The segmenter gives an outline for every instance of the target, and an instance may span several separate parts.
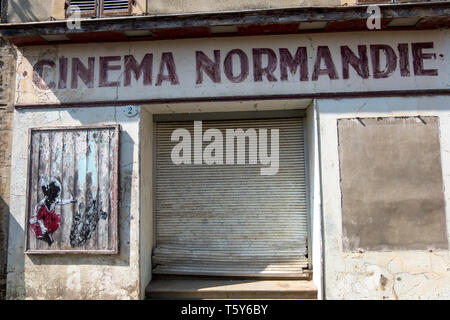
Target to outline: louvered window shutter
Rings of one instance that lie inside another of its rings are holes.
[[[70,0],[70,5],[72,6],[76,6],[79,8],[82,15],[96,15],[97,9],[97,1],[99,0]]]
[[[102,15],[115,14],[126,14],[130,13],[130,0],[103,0],[102,13]]]
[[[69,4],[79,6],[82,16],[91,15],[97,16],[99,10],[102,16],[104,15],[125,14],[131,14],[131,0],[70,0]]]

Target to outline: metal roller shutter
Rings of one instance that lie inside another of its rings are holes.
[[[298,276],[308,267],[307,250],[308,229],[303,118],[288,118],[286,119],[272,119],[220,121],[203,121],[203,134],[207,129],[216,128],[222,132],[224,149],[223,154],[225,163],[226,155],[226,129],[268,128],[267,148],[270,153],[270,129],[279,129],[279,169],[276,175],[260,175],[260,168],[269,165],[261,165],[258,158],[258,164],[248,164],[248,139],[246,139],[246,165],[241,165],[185,165],[174,165],[171,160],[171,150],[179,142],[171,142],[171,133],[178,128],[185,128],[191,133],[192,143],[194,142],[194,122],[156,122],[156,246],[153,259],[155,273],[173,274],[226,275],[243,275],[260,276],[269,275]],[[204,149],[210,142],[203,142]]]

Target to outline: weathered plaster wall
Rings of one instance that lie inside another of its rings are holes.
[[[148,1],[149,11],[150,14],[163,13],[176,13],[199,12],[227,11],[236,10],[260,9],[273,8],[299,7],[304,6],[337,6],[341,5],[341,0],[280,0],[276,1],[266,0],[249,0],[245,1],[233,0],[222,0],[218,1],[212,0],[154,0]]]
[[[7,19],[8,23],[28,22],[43,21],[47,21],[51,20],[54,8],[58,18],[60,14],[59,15],[57,8],[61,8],[61,3],[57,3],[65,0],[8,0],[7,9]]]
[[[139,266],[139,128],[140,114],[130,118],[124,115],[122,107],[105,107],[99,108],[87,107],[85,108],[55,109],[38,109],[26,111],[15,110],[14,117],[12,164],[10,215],[8,260],[7,299],[140,299]],[[116,255],[27,255],[23,254],[26,195],[27,161],[28,152],[27,143],[28,128],[44,126],[102,124],[117,123],[121,125],[120,161],[119,228],[120,253]]]
[[[146,13],[148,9],[148,3],[147,5],[148,0],[135,0],[132,7],[132,14],[137,15],[141,15],[146,14]]]
[[[327,299],[450,299],[450,250],[406,250],[346,252],[343,248],[340,180],[339,169],[337,119],[362,117],[415,116],[438,116],[440,123],[441,162],[444,181],[446,208],[446,224],[450,225],[450,96],[434,96],[436,97],[370,98],[317,100],[317,107],[319,114],[321,159],[325,245],[325,282]],[[450,239],[449,227],[447,227],[448,238]]]
[[[66,18],[65,6],[66,0],[5,0],[8,1],[7,16],[7,21],[11,23],[18,22],[50,21],[51,20],[62,20]],[[148,7],[147,4],[147,0],[135,0],[132,6],[132,15],[140,15],[145,14]]]
[[[141,280],[140,284],[141,290],[141,298],[144,298],[145,292],[145,288],[150,282],[152,275],[152,265],[151,258],[154,234],[153,231],[153,180],[153,130],[153,116],[144,108],[142,108],[141,118],[140,139],[141,143],[140,152],[140,199],[141,203],[140,216],[140,224],[141,228],[140,233],[140,274]]]
[[[231,0],[224,1],[202,0],[135,0],[132,6],[132,15],[153,14],[180,13],[208,12],[238,10],[278,8],[312,6],[337,6],[341,5],[341,0],[281,0],[277,1],[263,0],[249,0],[245,1]],[[8,22],[24,22],[45,21],[65,19],[65,0],[8,0]]]
[[[0,300],[4,299],[6,292],[6,274],[7,252],[7,246],[9,222],[10,178],[12,131],[13,110],[12,103],[14,96],[14,50],[6,41],[0,38]]]

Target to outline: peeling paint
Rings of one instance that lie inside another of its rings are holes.
[[[441,166],[444,178],[444,195],[446,202],[446,218],[448,239],[450,239],[449,227],[450,221],[450,155],[441,151],[450,148],[450,98],[446,96],[428,97],[359,98],[355,99],[327,100],[319,99],[317,103],[319,112],[322,155],[324,223],[325,235],[325,267],[326,299],[450,299],[450,252],[446,250],[399,250],[344,252],[343,247],[342,236],[341,197],[339,180],[339,163],[337,147],[337,119],[341,118],[403,116],[438,116],[440,123]]]
[[[14,120],[13,145],[15,146],[12,157],[16,172],[27,172],[27,143],[26,134],[29,128],[39,126],[51,119],[57,119],[51,125],[86,125],[119,123],[122,127],[122,135],[128,137],[121,143],[121,157],[125,163],[129,163],[128,170],[122,173],[120,198],[130,204],[119,209],[120,254],[116,255],[98,256],[74,255],[25,255],[23,239],[26,199],[26,174],[15,174],[10,184],[12,192],[10,209],[11,215],[8,258],[7,299],[141,299],[141,290],[139,283],[139,219],[130,219],[131,215],[138,215],[139,209],[139,151],[139,117],[129,118],[118,112],[114,123],[115,107],[103,108],[69,108],[58,111],[54,110],[15,111]]]

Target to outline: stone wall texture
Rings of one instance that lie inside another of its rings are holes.
[[[0,168],[0,300],[5,298],[6,286],[7,245],[9,220],[10,180],[11,150],[12,128],[12,120],[11,93],[12,84],[11,83],[13,66],[11,64],[14,60],[12,50],[6,42],[0,39],[0,91]]]

